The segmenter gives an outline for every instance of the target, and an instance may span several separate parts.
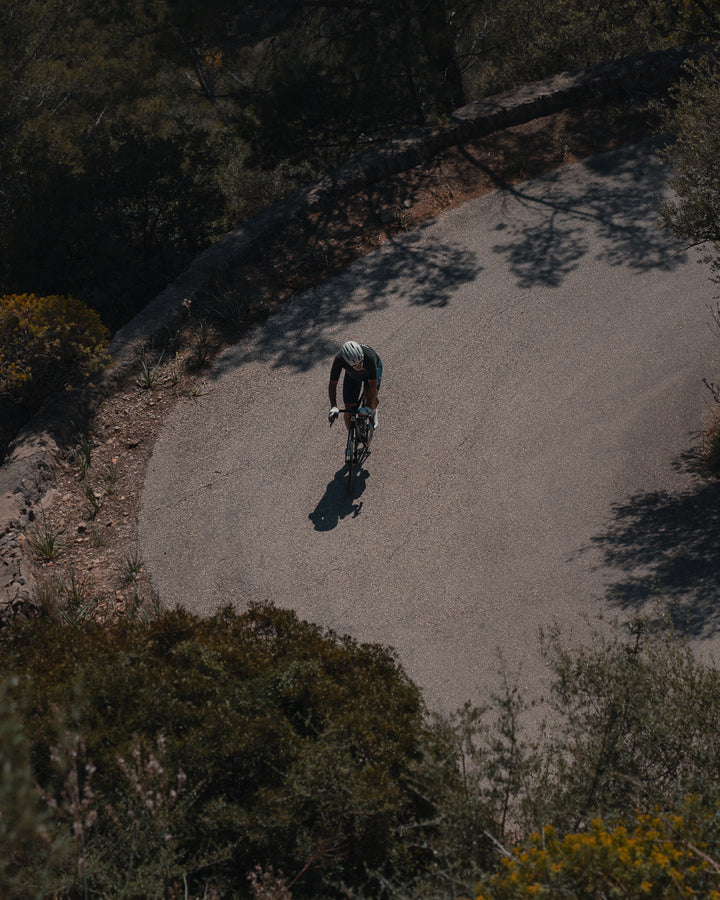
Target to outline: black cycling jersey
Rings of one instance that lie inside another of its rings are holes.
[[[347,376],[356,381],[378,380],[378,372],[379,356],[372,348],[366,345],[361,345],[364,354],[363,365],[362,369],[357,369],[348,364],[340,351],[335,357],[332,364],[330,378],[331,381],[338,381],[343,368]]]

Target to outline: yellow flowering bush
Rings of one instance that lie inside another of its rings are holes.
[[[634,819],[609,827],[600,819],[594,819],[585,831],[559,836],[551,826],[531,836],[526,846],[515,849],[500,862],[499,870],[476,889],[475,900],[515,900],[521,898],[646,898],[650,899],[702,897],[706,900],[720,900],[720,862],[713,857],[707,841],[708,826],[713,829],[714,818],[711,813],[696,814],[690,807],[687,815],[636,815]]]
[[[107,362],[108,331],[97,313],[81,301],[69,296],[54,295],[42,297],[30,294],[0,296],[0,398],[7,400],[20,400],[43,394],[79,377],[86,377],[102,368]]]

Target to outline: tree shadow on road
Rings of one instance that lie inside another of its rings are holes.
[[[654,144],[649,141],[632,147],[599,155],[583,162],[586,176],[575,180],[566,179],[561,170],[524,185],[505,188],[506,221],[496,228],[504,237],[492,249],[505,258],[520,287],[526,289],[536,286],[558,287],[589,253],[613,266],[624,266],[641,272],[651,270],[672,271],[687,260],[687,254],[659,228],[658,197],[663,193],[667,170],[652,152]],[[525,208],[521,224],[515,224],[518,214],[516,203]]]
[[[354,478],[354,497],[349,497],[347,487],[347,466],[344,466],[336,472],[333,480],[329,483],[323,496],[313,511],[307,516],[313,524],[316,531],[330,531],[338,525],[340,520],[350,516],[354,518],[360,515],[363,503],[357,500],[365,490],[368,474],[363,468]]]
[[[654,143],[647,141],[635,146],[602,154],[583,162],[587,178],[567,178],[563,169],[518,186],[502,185],[498,195],[504,207],[504,220],[496,227],[499,239],[492,250],[506,259],[509,270],[521,290],[539,286],[558,287],[590,253],[614,266],[627,266],[641,272],[656,269],[670,272],[686,261],[687,255],[658,228],[657,198],[664,189],[666,170],[653,152]],[[277,368],[288,367],[300,373],[312,369],[319,359],[330,359],[337,352],[338,330],[348,333],[369,314],[397,303],[399,308],[403,303],[443,309],[459,294],[459,287],[477,280],[483,270],[476,253],[453,243],[439,241],[432,221],[393,238],[369,254],[355,261],[347,271],[292,299],[257,331],[255,339],[243,348],[244,359],[261,359]],[[216,377],[235,364],[235,354],[227,354],[213,370]]]
[[[652,605],[655,615],[669,615],[678,631],[693,637],[707,637],[720,630],[720,482],[699,476],[691,488],[677,492],[660,491],[638,494],[613,508],[613,520],[607,529],[591,542],[603,552],[605,567],[617,575],[606,591],[608,600],[628,612],[645,615]],[[692,454],[688,455],[679,465],[692,468]]]
[[[291,300],[259,329],[251,350],[252,357],[266,360],[276,367],[290,367],[298,371],[305,371],[313,367],[319,359],[332,358],[337,351],[337,327],[342,325],[348,332],[367,315],[398,301],[441,309],[447,306],[458,287],[475,279],[482,270],[473,252],[433,240],[426,224],[404,235],[390,239],[378,249],[353,263],[346,272]],[[233,361],[226,357],[217,372]]]

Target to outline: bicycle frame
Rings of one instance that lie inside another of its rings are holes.
[[[339,409],[339,414],[350,413],[350,423],[345,455],[348,468],[348,495],[353,496],[353,477],[370,453],[370,445],[374,430],[370,415],[359,413],[364,396],[358,401],[358,406],[352,409]],[[331,426],[334,420],[330,421]]]

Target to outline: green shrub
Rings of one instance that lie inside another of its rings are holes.
[[[32,294],[13,295],[0,296],[0,397],[18,401],[30,397],[38,397],[79,378],[85,378],[102,368],[107,361],[108,332],[97,313],[78,300],[68,296],[53,296],[39,297]]]
[[[92,810],[96,814],[82,853],[82,876],[93,896],[128,897],[168,895],[186,879],[192,897],[215,885],[222,897],[250,895],[249,874],[258,866],[281,873],[296,898],[338,896],[341,882],[356,887],[367,882],[368,870],[396,871],[415,862],[403,849],[402,828],[427,815],[428,807],[408,785],[427,731],[421,697],[389,651],[376,645],[362,645],[298,620],[294,613],[259,604],[241,616],[228,609],[204,621],[182,611],[167,612],[148,624],[128,621],[110,628],[87,622],[72,627],[44,619],[0,634],[0,671],[12,672],[28,689],[22,720],[35,779],[61,809],[69,778],[79,798],[66,817],[88,797],[93,800],[71,832],[77,837]],[[157,800],[156,813],[142,816],[134,799],[139,792]],[[79,887],[80,869],[73,869],[55,888]],[[54,756],[67,761],[59,767],[51,761],[51,748],[64,744],[72,749]],[[75,743],[61,736],[67,732],[81,736]]]
[[[553,688],[558,722],[545,735],[546,780],[541,787],[548,805],[544,810],[540,796],[534,806],[534,825],[551,824],[570,830],[595,817],[624,816],[636,809],[647,811],[657,807],[676,809],[688,795],[701,795],[709,806],[720,802],[720,745],[717,739],[717,722],[720,715],[720,671],[697,660],[688,643],[678,636],[667,622],[655,625],[639,618],[614,634],[596,636],[592,645],[568,650],[555,633],[547,643],[548,660],[555,677]]]
[[[0,690],[0,894],[9,898],[94,896],[113,899],[178,896],[324,898],[344,897],[341,885],[363,897],[433,898],[609,895],[613,896],[706,896],[720,869],[720,755],[716,736],[720,705],[718,670],[700,663],[672,632],[654,631],[643,620],[570,651],[554,633],[545,644],[556,705],[530,735],[522,724],[529,707],[514,685],[482,709],[468,704],[455,717],[429,725],[420,695],[389,650],[336,636],[270,605],[253,605],[241,616],[229,608],[204,621],[178,609],[149,622],[125,621],[111,627],[40,619],[0,631],[0,675],[13,690]]]
[[[580,646],[570,647],[556,630],[542,643],[551,675],[549,702],[535,708],[512,683],[485,707],[466,706],[446,724],[446,745],[455,748],[464,778],[460,790],[445,768],[424,761],[419,769],[438,824],[423,834],[434,864],[419,868],[416,879],[394,886],[390,896],[403,900],[530,897],[652,897],[711,896],[700,889],[714,883],[720,899],[720,751],[716,728],[720,713],[720,672],[696,659],[687,643],[670,628],[638,619],[623,627],[605,628]],[[679,853],[667,861],[661,847],[671,840]],[[675,876],[680,887],[672,893]]]
[[[36,875],[41,881],[45,876],[44,865],[37,862],[44,859],[50,844],[47,831],[51,822],[49,811],[42,803],[34,784],[34,778],[29,759],[29,748],[18,697],[18,683],[16,678],[0,678],[0,897],[42,897],[42,885],[35,880],[26,878],[28,869],[37,869]]]

